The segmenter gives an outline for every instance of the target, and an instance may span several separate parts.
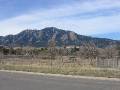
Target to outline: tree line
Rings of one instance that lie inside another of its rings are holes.
[[[112,58],[118,56],[119,58],[120,54],[120,46],[118,45],[109,45],[108,47],[102,48],[97,48],[94,43],[84,43],[80,46],[77,46],[75,45],[71,47],[69,45],[69,49],[67,46],[63,45],[63,47],[56,47],[55,43],[54,41],[50,41],[49,44],[48,48],[27,48],[21,47],[15,48],[9,47],[5,48],[7,47],[0,47],[0,53],[4,55],[32,55],[34,56],[46,54],[44,55],[51,55],[52,57],[56,55],[60,55],[64,56],[69,55],[78,56],[82,58],[87,58],[94,59],[100,56],[104,57],[105,58]]]

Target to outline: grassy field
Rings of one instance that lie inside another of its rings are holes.
[[[49,61],[45,62],[29,62],[31,63],[26,62],[22,63],[24,62],[16,61],[17,62],[13,61],[8,61],[0,64],[0,69],[3,70],[9,70],[22,71],[33,72],[48,73],[57,74],[72,75],[90,76],[102,77],[115,78],[120,78],[120,69],[114,69],[106,68],[108,69],[102,68],[96,68],[95,66],[85,65],[81,65],[74,63],[66,63],[62,64],[64,63],[53,61],[51,64],[51,61],[47,62]]]

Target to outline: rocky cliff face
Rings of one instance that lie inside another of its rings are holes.
[[[67,45],[81,45],[82,43],[86,43],[90,42],[94,43],[97,47],[105,47],[112,43],[120,43],[119,41],[109,39],[99,38],[95,38],[87,36],[80,35],[76,33],[75,32],[62,30],[54,27],[48,27],[46,28],[45,28],[41,30],[25,30],[15,35],[10,35],[3,37],[4,36],[0,36],[0,45],[12,46],[16,47],[14,46],[26,46],[41,47],[47,47],[50,40],[54,40],[55,41],[57,46],[62,46],[63,44],[63,43]]]

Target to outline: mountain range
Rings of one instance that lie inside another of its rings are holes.
[[[68,46],[73,45],[82,45],[83,43],[87,43],[91,42],[95,44],[98,47],[106,47],[111,44],[119,44],[120,42],[120,41],[116,40],[109,39],[103,38],[97,38],[89,36],[80,35],[72,31],[68,31],[56,28],[57,27],[48,27],[46,28],[45,28],[41,30],[33,30],[27,29],[15,35],[0,36],[0,45],[9,46],[17,47],[18,46],[25,46],[42,47],[47,47],[50,40],[54,40],[56,42],[56,46],[63,46],[63,43]]]

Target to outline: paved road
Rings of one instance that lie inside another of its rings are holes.
[[[0,70],[0,90],[120,90],[120,81],[112,81],[98,80],[82,79],[69,78],[61,77],[48,76],[36,75],[20,74],[16,73],[2,72]]]

